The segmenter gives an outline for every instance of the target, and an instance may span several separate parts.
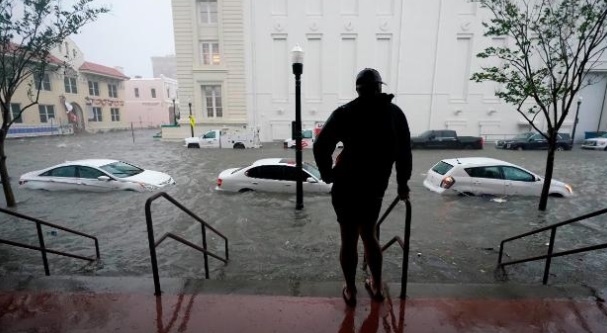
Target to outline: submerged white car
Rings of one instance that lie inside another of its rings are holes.
[[[258,160],[248,167],[227,169],[220,173],[217,182],[216,190],[234,192],[261,191],[270,192],[295,193],[297,180],[301,179],[303,183],[303,191],[314,193],[330,193],[331,189],[331,184],[324,183],[320,178],[320,172],[315,166],[303,162],[301,174],[297,172],[295,161],[289,159],[271,158]]]
[[[171,176],[161,172],[143,169],[132,164],[116,160],[104,159],[88,159],[86,160],[70,161],[41,170],[30,172],[21,176],[19,181],[20,187],[31,189],[38,189],[51,191],[74,190],[100,192],[119,190],[136,191],[140,192],[158,189],[176,183]]]
[[[604,134],[596,138],[586,139],[583,143],[581,147],[581,148],[585,149],[602,150],[606,150],[607,152],[607,134]]]
[[[446,159],[439,162],[429,170],[424,181],[424,186],[434,192],[445,195],[452,194],[475,195],[486,195],[507,196],[511,195],[526,196],[540,196],[544,182],[543,178],[519,166],[503,161],[491,158],[477,157],[465,158]],[[573,195],[572,187],[558,180],[552,180],[549,191],[549,196],[562,197],[569,197]]]

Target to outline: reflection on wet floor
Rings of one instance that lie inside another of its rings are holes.
[[[108,332],[115,331],[168,333],[173,332],[329,332],[334,333],[417,332],[485,332],[603,332],[607,324],[607,316],[604,309],[592,301],[580,299],[469,299],[423,298],[406,300],[388,299],[381,303],[362,298],[355,310],[346,306],[340,298],[315,298],[305,297],[184,294],[155,297],[150,294],[116,294],[33,292],[0,292],[0,324],[3,332]]]
[[[68,160],[105,157],[130,161],[143,167],[169,173],[178,183],[166,191],[229,238],[231,262],[227,266],[211,262],[211,279],[250,280],[335,281],[342,280],[337,258],[339,233],[329,198],[324,195],[305,195],[303,212],[295,212],[295,196],[263,193],[226,194],[214,192],[217,175],[224,169],[246,165],[260,158],[293,156],[294,150],[285,150],[278,144],[267,144],[261,149],[234,150],[230,149],[185,149],[180,142],[153,141],[151,131],[137,131],[134,144],[130,133],[123,133],[11,140],[7,142],[8,164],[19,206],[17,211],[98,236],[100,242],[102,265],[84,266],[78,261],[50,256],[51,275],[72,274],[114,276],[151,276],[143,206],[150,193],[103,193],[47,192],[18,189],[18,175]],[[542,226],[604,208],[603,193],[607,193],[607,184],[601,181],[607,170],[604,152],[574,150],[557,153],[554,177],[572,184],[577,195],[570,199],[550,199],[547,213],[537,212],[537,198],[501,198],[497,201],[482,197],[442,197],[426,190],[422,184],[425,173],[433,164],[444,158],[471,156],[485,156],[510,161],[542,175],[545,162],[545,152],[495,150],[489,143],[483,151],[414,151],[414,169],[410,186],[412,190],[413,219],[411,245],[410,281],[468,283],[472,282],[489,283],[494,281],[493,272],[497,259],[497,250],[502,239]],[[553,260],[551,283],[602,282],[607,272],[607,251],[597,251]],[[195,278],[204,276],[201,254],[170,241],[157,249],[161,276],[188,277]],[[188,216],[165,202],[153,206],[156,235],[173,232],[199,245],[200,227]],[[601,243],[607,238],[607,227],[603,217],[559,229],[554,251]],[[40,257],[36,252],[0,246],[0,274],[43,274]],[[21,242],[36,243],[35,228],[0,215],[0,233],[6,238]],[[78,238],[44,228],[48,247],[89,255],[89,247]],[[517,258],[546,253],[547,233],[518,242],[506,250],[508,257]],[[508,268],[509,279],[535,284],[541,280],[543,263],[533,263]],[[403,233],[404,208],[398,206],[384,224],[381,235],[384,241]],[[384,268],[386,281],[399,281],[402,252],[395,248],[386,252]],[[209,236],[209,246],[216,252],[222,251],[223,243],[218,239]],[[396,184],[392,181],[385,199],[384,208],[394,197]],[[304,161],[313,161],[311,151],[304,150]]]

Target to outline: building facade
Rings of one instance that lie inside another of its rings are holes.
[[[167,78],[176,79],[176,60],[175,55],[167,55],[169,56],[157,57],[153,57],[151,58],[153,73],[153,78],[159,78],[163,76]]]
[[[208,86],[219,82],[224,103],[224,123],[238,123],[245,115],[248,125],[259,129],[262,141],[281,140],[291,136],[291,123],[295,117],[294,77],[291,71],[290,50],[299,44],[305,52],[302,80],[302,117],[304,128],[312,128],[316,122],[324,122],[334,109],[356,97],[354,80],[357,73],[368,66],[378,69],[385,80],[384,91],[395,95],[394,102],[403,109],[409,120],[413,136],[429,129],[455,129],[462,135],[477,135],[493,140],[530,130],[528,122],[511,106],[496,98],[495,91],[502,88],[494,83],[475,83],[469,78],[484,66],[497,65],[494,59],[480,59],[475,56],[489,46],[507,46],[511,41],[507,38],[485,38],[482,23],[490,20],[490,13],[469,0],[437,0],[415,1],[375,0],[173,0],[173,7],[179,83],[185,82],[198,116],[205,116],[210,103]],[[602,116],[606,107],[607,63],[603,62],[590,75],[596,83],[579,92],[583,96],[576,139],[582,138],[585,131],[605,130],[607,119]],[[572,132],[575,109],[570,114],[561,128],[561,132]],[[244,58],[244,74],[239,61]],[[242,76],[246,82],[243,88],[241,81]],[[545,127],[540,118],[538,126]],[[203,118],[203,122],[217,121]]]
[[[162,125],[168,125],[175,124],[177,120],[175,115],[174,109],[179,110],[179,102],[177,81],[173,79],[167,78],[161,75],[161,78],[134,78],[125,82],[125,93],[126,107],[127,111],[124,117],[128,125],[132,124],[137,128],[146,128],[159,127]]]
[[[85,131],[90,132],[106,131],[127,128],[127,124],[124,120],[125,106],[124,100],[125,94],[123,82],[129,78],[117,69],[85,61],[84,55],[71,39],[67,39],[50,52],[57,61],[57,66],[61,63],[66,64],[58,70],[50,70],[45,73],[41,82],[38,104],[26,110],[19,119],[15,121],[9,132],[9,137],[31,136],[76,133]],[[27,84],[23,84],[18,89],[11,102],[11,108],[14,115],[22,108],[31,103],[30,92]],[[33,77],[31,82],[33,88],[36,84]]]
[[[242,0],[225,0],[218,2],[214,0],[172,0],[177,68],[177,76],[182,104],[191,106],[192,115],[196,124],[196,133],[219,127],[237,127],[246,126],[248,122],[245,70],[245,38],[244,9]],[[189,126],[183,126],[183,132],[176,137],[189,136]],[[184,117],[182,112],[181,122],[189,125],[189,117]]]

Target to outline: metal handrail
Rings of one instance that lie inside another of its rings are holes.
[[[607,208],[571,219],[518,235],[501,241],[497,267],[503,270],[505,266],[539,260],[546,259],[544,271],[543,282],[544,286],[548,282],[550,267],[552,258],[557,257],[584,252],[607,248],[607,243],[600,244],[561,252],[553,253],[557,227],[563,226],[607,213]],[[506,262],[502,262],[504,245],[508,242],[529,236],[543,231],[551,230],[550,240],[547,254],[523,259]]]
[[[205,278],[209,279],[208,255],[225,263],[229,262],[228,240],[225,236],[177,201],[165,192],[159,192],[147,199],[145,205],[145,210],[149,247],[153,273],[154,287],[156,297],[161,295],[159,276],[156,252],[156,247],[166,239],[170,238],[204,253]],[[164,198],[180,209],[201,224],[202,232],[202,240],[203,246],[200,247],[182,238],[171,233],[165,233],[156,243],[154,236],[151,209],[151,203],[160,197]],[[206,229],[208,228],[218,236],[224,240],[225,258],[222,258],[208,251],[207,248]]]
[[[406,208],[406,214],[404,234],[404,239],[398,236],[395,236],[383,246],[381,247],[381,251],[383,252],[395,243],[398,243],[403,251],[401,279],[401,289],[400,298],[405,300],[407,293],[408,271],[408,264],[410,243],[411,217],[411,204],[409,200],[405,200]],[[398,195],[392,202],[378,221],[376,225],[376,231],[378,242],[380,238],[380,229],[381,225],[399,202],[402,201]],[[366,258],[363,264],[363,269],[366,269],[367,265]]]
[[[47,253],[59,255],[83,260],[90,261],[94,261],[100,259],[100,255],[98,239],[91,235],[68,228],[15,212],[6,209],[0,208],[0,212],[36,223],[37,233],[40,246],[38,247],[30,245],[7,240],[0,239],[0,243],[18,247],[40,251],[41,253],[46,276],[50,276],[50,271],[47,257]],[[46,248],[42,231],[42,225],[65,231],[84,237],[89,238],[94,240],[96,254],[95,258],[86,257],[50,249]]]

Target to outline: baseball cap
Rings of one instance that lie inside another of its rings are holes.
[[[378,71],[374,69],[370,68],[365,68],[359,72],[356,78],[356,85],[366,85],[370,84],[379,83],[384,84],[380,75]]]

